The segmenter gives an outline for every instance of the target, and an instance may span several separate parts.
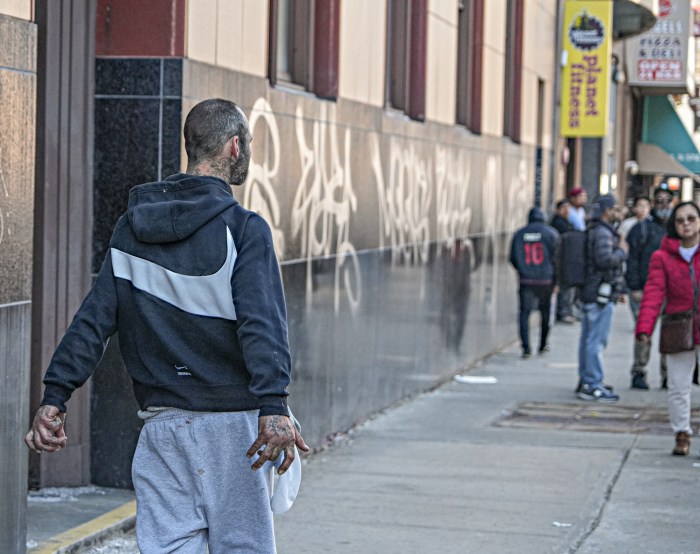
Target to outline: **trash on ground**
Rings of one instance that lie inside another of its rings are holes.
[[[564,528],[565,527],[571,527],[574,525],[571,523],[564,523],[556,521],[554,521],[552,526]]]
[[[496,377],[490,376],[483,376],[461,375],[455,375],[454,380],[460,383],[471,384],[495,384],[498,382]]]

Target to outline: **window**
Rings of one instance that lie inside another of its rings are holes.
[[[520,142],[521,124],[522,69],[523,31],[524,8],[522,0],[508,0],[506,36],[505,63],[504,119],[504,135],[510,137],[515,143]]]
[[[483,45],[483,0],[461,0],[459,4],[458,23],[458,41],[457,102],[456,111],[458,123],[464,125],[474,133],[481,134],[481,101]]]
[[[270,81],[273,86],[279,83],[308,90],[323,98],[336,99],[338,89],[339,23],[340,0],[270,0],[270,20],[268,69]]]
[[[388,106],[403,111],[411,118],[421,121],[425,119],[425,92],[427,25],[426,0],[389,0],[387,19],[387,65],[386,102]]]

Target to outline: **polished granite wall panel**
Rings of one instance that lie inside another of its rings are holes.
[[[0,127],[0,304],[28,300],[31,295],[31,282],[34,188],[34,146],[36,71],[34,58],[36,46],[35,26],[27,22],[0,16],[0,117],[4,123]]]
[[[93,264],[93,273],[97,272],[103,261],[114,226],[127,207],[129,190],[134,186],[164,178],[179,171],[182,110],[181,84],[182,61],[178,59],[120,58],[97,58],[96,64]],[[131,383],[118,351],[118,336],[110,344],[92,379],[91,414],[91,481],[104,486],[131,487],[130,463],[141,422],[136,416],[137,406],[131,391]],[[123,414],[117,422],[114,413]]]
[[[31,316],[32,247],[34,202],[35,105],[36,91],[36,26],[29,22],[0,15],[0,160],[0,440],[2,455],[0,475],[4,493],[0,507],[0,552],[25,552],[26,530],[27,450],[21,440],[28,426],[30,365],[29,360]]]
[[[15,304],[0,306],[0,441],[2,441],[2,462],[0,466],[0,480],[3,484],[3,499],[0,505],[0,552],[24,552],[26,529],[26,503],[28,450],[21,439],[29,425],[29,356],[31,323],[31,302],[22,302]]]
[[[93,272],[97,272],[103,260],[114,225],[127,206],[129,190],[135,185],[158,180],[179,171],[182,109],[180,91],[182,60],[137,58],[97,58],[96,63],[95,131],[95,160]]]

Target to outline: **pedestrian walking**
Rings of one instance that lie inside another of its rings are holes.
[[[629,301],[631,310],[636,324],[643,294],[643,290],[647,279],[650,261],[653,253],[660,247],[663,238],[666,233],[666,226],[672,210],[673,193],[665,182],[654,189],[653,200],[653,208],[650,214],[636,225],[629,231],[628,238],[629,251],[626,268],[625,278],[629,292]],[[651,346],[648,342],[638,341],[635,336],[633,362],[631,369],[631,389],[648,390],[647,373],[646,367],[649,359]],[[666,356],[662,354],[660,360],[661,387],[666,389],[667,361]]]
[[[661,247],[652,255],[636,328],[636,336],[639,341],[649,344],[656,320],[663,308],[665,314],[674,314],[688,310],[692,312],[693,342],[695,347],[688,351],[667,354],[668,406],[671,426],[676,440],[672,453],[676,455],[688,455],[692,430],[690,424],[691,394],[693,375],[700,350],[700,334],[698,330],[698,310],[700,279],[700,257],[697,253],[700,240],[700,208],[693,202],[680,202],[672,212],[667,225],[667,234],[662,240]]]
[[[540,336],[538,353],[545,353],[549,348],[547,341],[549,331],[551,304],[555,275],[554,261],[558,240],[557,232],[550,226],[546,224],[543,212],[535,206],[529,212],[527,225],[515,232],[510,249],[510,262],[519,274],[519,329],[523,359],[531,355],[529,335],[529,316],[533,310],[538,309],[540,313]]]
[[[614,196],[608,194],[597,197],[591,207],[591,221],[587,230],[586,267],[585,283],[581,290],[582,314],[578,359],[579,384],[577,388],[577,397],[587,401],[616,402],[620,397],[604,384],[604,372],[601,353],[607,344],[612,319],[614,303],[623,299],[624,285],[622,271],[626,256],[626,244],[622,241],[613,228],[616,200]]]
[[[144,422],[132,464],[133,483],[137,499],[137,539],[143,553],[192,552],[238,552],[275,553],[269,471],[254,471],[276,462],[282,476],[297,458],[295,447],[309,450],[290,418],[287,402],[291,368],[282,282],[269,227],[260,216],[241,207],[233,197],[229,185],[242,185],[247,176],[252,137],[246,116],[234,102],[212,98],[196,105],[185,119],[184,134],[188,163],[186,173],[170,176],[163,181],[136,186],[130,191],[128,209],[117,223],[100,273],[54,354],[44,376],[45,394],[24,442],[35,452],[56,452],[66,445],[65,421],[66,405],[75,389],[83,385],[98,364],[110,336],[118,332],[121,351]]]
[[[563,281],[559,272],[557,282],[558,291],[556,297],[556,321],[561,323],[572,324],[579,320],[573,314],[573,308],[576,292],[576,287],[571,286]],[[561,199],[556,204],[554,214],[550,223],[551,226],[556,229],[562,239],[568,233],[575,229],[569,221],[569,214],[571,207],[567,199]],[[561,256],[557,256],[557,270],[561,269],[561,262],[566,258]],[[559,240],[559,249],[563,248],[563,240]]]

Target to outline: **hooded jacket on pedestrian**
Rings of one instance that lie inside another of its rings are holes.
[[[683,259],[680,253],[680,240],[664,236],[661,243],[661,247],[652,255],[649,267],[648,277],[645,285],[635,333],[638,336],[642,334],[649,335],[653,333],[655,323],[661,311],[664,301],[666,301],[664,312],[670,314],[692,309],[694,291],[690,273],[690,264]],[[697,251],[691,260],[696,275],[696,279],[700,279],[700,256]],[[695,325],[695,344],[700,344],[700,333]]]
[[[73,391],[87,380],[102,356],[109,337],[118,331],[121,353],[133,383],[135,395],[141,409],[167,407],[198,411],[242,411],[260,408],[260,415],[287,415],[286,388],[290,380],[290,360],[283,289],[269,227],[260,216],[241,207],[232,196],[229,184],[215,177],[178,174],[159,182],[135,186],[130,192],[127,212],[117,222],[101,271],[55,353],[46,372],[43,404],[54,405],[63,411]]]
[[[517,231],[512,240],[510,252],[510,262],[519,273],[520,285],[552,285],[555,280],[555,272],[554,259],[559,237],[555,229],[545,223],[544,215],[539,208],[531,208],[528,217],[528,225]]]

